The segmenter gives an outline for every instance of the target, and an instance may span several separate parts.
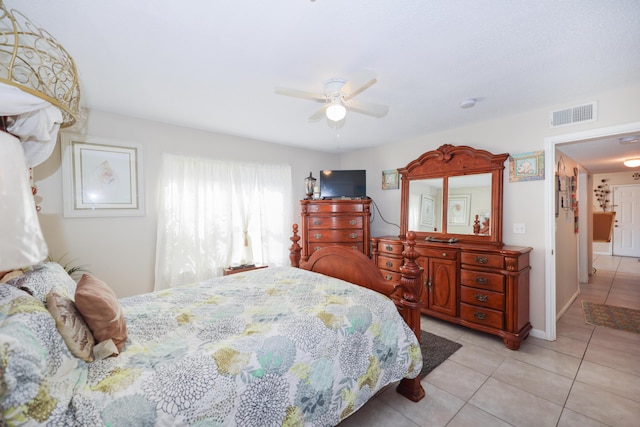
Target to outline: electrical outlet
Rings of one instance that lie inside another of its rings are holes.
[[[524,223],[514,223],[513,226],[513,233],[516,234],[526,234],[526,227]]]

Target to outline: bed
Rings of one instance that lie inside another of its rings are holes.
[[[129,335],[119,355],[87,362],[71,354],[44,302],[53,289],[71,299],[76,285],[57,263],[44,263],[0,286],[0,404],[6,425],[107,425],[111,426],[196,425],[240,425],[253,426],[304,425],[331,426],[355,412],[382,388],[399,381],[397,391],[417,402],[424,396],[419,377],[422,361],[419,344],[419,308],[417,302],[419,267],[411,267],[411,250],[407,251],[407,269],[401,289],[388,286],[367,257],[355,251],[335,248],[320,251],[300,266],[295,229],[291,256],[293,267],[272,267],[226,276],[163,291],[119,299]],[[380,293],[400,295],[397,304]],[[364,286],[357,286],[334,277],[345,278]]]

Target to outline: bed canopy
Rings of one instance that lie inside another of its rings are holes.
[[[59,129],[74,124],[79,115],[80,92],[77,71],[74,61],[64,48],[45,30],[37,26],[19,11],[9,8],[0,0],[0,195],[0,271],[32,265],[44,259],[48,253],[40,228],[28,179],[28,169],[38,165],[49,157],[55,146]]]

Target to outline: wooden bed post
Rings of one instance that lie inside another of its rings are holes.
[[[301,239],[298,233],[298,224],[293,224],[292,229],[293,234],[291,238],[292,244],[290,248],[290,256],[289,254],[291,266],[296,267],[300,267],[301,253],[301,246],[297,243]]]
[[[403,296],[401,300],[402,315],[408,326],[412,329],[420,343],[421,337],[420,314],[422,287],[420,279],[422,272],[422,268],[414,261],[421,255],[415,250],[416,240],[416,233],[410,230],[407,234],[407,241],[404,242],[405,250],[403,251],[404,263],[400,270],[402,275],[400,287],[403,289]],[[419,373],[414,379],[403,378],[397,388],[397,392],[415,402],[420,401],[425,395],[424,389],[421,385],[421,377]]]

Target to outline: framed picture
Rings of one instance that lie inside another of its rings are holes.
[[[383,170],[382,173],[382,190],[399,189],[399,174],[397,170]]]
[[[429,227],[434,227],[434,202],[432,197],[428,196],[422,195],[421,204],[421,210],[420,221],[421,225]]]
[[[514,182],[540,180],[544,180],[545,165],[544,154],[544,150],[539,151],[510,155],[509,160],[509,178],[510,182]]]
[[[76,134],[62,133],[62,161],[64,217],[140,216],[145,214],[144,207],[142,148],[140,144],[116,141]]]
[[[449,195],[448,201],[447,224],[450,225],[469,225],[470,200],[471,196],[467,194],[457,194],[455,195]]]

